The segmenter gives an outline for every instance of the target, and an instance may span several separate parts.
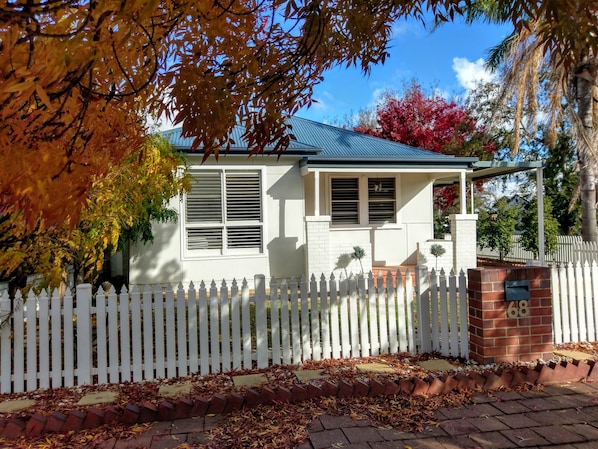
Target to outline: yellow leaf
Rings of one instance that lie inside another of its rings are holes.
[[[26,80],[26,81],[15,83],[10,84],[7,86],[2,86],[2,92],[13,93],[23,92],[27,90],[33,86],[34,84],[33,80]]]
[[[41,85],[36,83],[35,86],[35,90],[37,94],[40,98],[42,102],[50,111],[54,112],[55,110],[47,94]]]

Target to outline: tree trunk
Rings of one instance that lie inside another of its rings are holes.
[[[18,290],[21,290],[26,287],[27,283],[27,275],[19,274],[14,276],[9,280],[8,287],[9,298],[11,299],[11,309],[12,307],[13,301],[15,297]]]
[[[587,163],[583,163],[580,173],[581,193],[582,215],[582,237],[584,241],[598,241],[598,230],[596,224],[596,192],[595,183],[596,179],[595,175],[595,171],[592,165]]]
[[[582,210],[582,237],[584,241],[598,241],[598,230],[596,216],[596,154],[594,118],[594,87],[597,80],[597,62],[593,55],[586,55],[582,60],[582,64],[577,72],[575,80],[576,86],[577,112],[579,119],[579,130],[577,142],[577,150],[580,167],[581,198]]]

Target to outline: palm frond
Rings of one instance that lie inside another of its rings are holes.
[[[488,59],[486,65],[489,69],[495,70],[499,68],[505,61],[519,40],[517,32],[513,32],[498,44],[488,50]]]
[[[478,0],[470,3],[464,10],[466,23],[470,24],[482,20],[491,23],[499,24],[508,22],[511,17],[512,9],[508,2],[497,2],[493,0]]]

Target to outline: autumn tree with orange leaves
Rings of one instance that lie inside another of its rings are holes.
[[[427,10],[437,19],[449,21],[473,0],[418,0],[395,2],[384,0],[125,0],[4,0],[0,4],[0,214],[20,212],[28,229],[78,223],[93,180],[106,174],[130,151],[140,149],[145,138],[144,116],[166,112],[183,127],[183,135],[194,137],[196,146],[209,154],[229,144],[228,133],[237,122],[243,125],[253,152],[260,152],[270,143],[283,150],[292,136],[283,119],[311,102],[312,89],[327,69],[337,65],[357,65],[367,72],[372,64],[385,62],[393,21],[408,17],[422,19]],[[596,1],[584,2],[584,9],[592,13],[580,15],[577,2],[516,0],[505,3],[515,29],[523,30],[529,17],[544,17],[540,38],[560,64],[570,65],[579,45],[598,51]]]
[[[72,268],[75,282],[95,282],[102,270],[105,258],[130,242],[146,242],[154,240],[150,224],[154,221],[172,221],[177,219],[177,212],[169,208],[169,200],[177,194],[181,194],[190,187],[189,178],[179,168],[185,165],[183,156],[174,151],[165,139],[155,136],[143,145],[140,152],[130,152],[125,155],[120,164],[103,177],[94,179],[89,192],[89,197],[81,211],[80,220],[74,228],[66,224],[44,229],[37,227],[32,230],[27,227],[22,219],[22,212],[14,212],[0,216],[0,279],[8,281],[10,294],[27,285],[27,275],[38,274],[43,276],[40,287],[58,288],[65,285],[68,266]]]

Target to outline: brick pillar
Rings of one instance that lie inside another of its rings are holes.
[[[331,216],[305,216],[306,232],[306,274],[308,277],[314,274],[318,277],[322,274],[329,275],[332,270],[330,266],[330,230]]]
[[[469,327],[470,331],[470,359],[483,364],[506,362],[529,361],[540,359],[548,360],[553,357],[552,306],[550,283],[550,267],[521,267],[519,268],[477,268],[468,270]],[[507,301],[505,293],[505,281],[529,281],[529,287],[522,285],[515,287],[516,293],[525,295],[525,291],[529,290],[529,301]]]

